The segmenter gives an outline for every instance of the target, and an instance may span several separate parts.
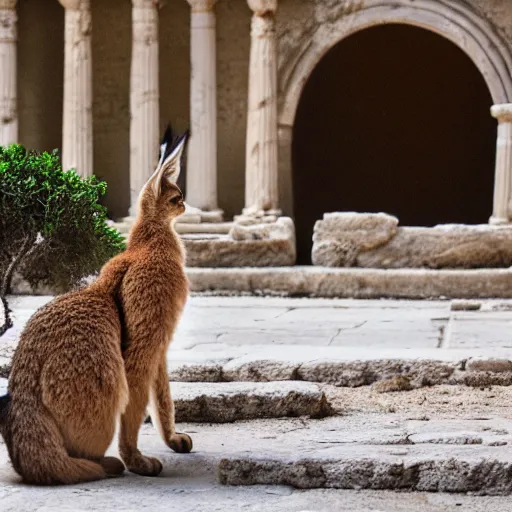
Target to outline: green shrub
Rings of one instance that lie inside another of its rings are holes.
[[[107,260],[124,249],[123,237],[107,224],[106,208],[97,202],[106,193],[106,183],[94,177],[82,178],[73,170],[63,171],[60,165],[58,151],[41,153],[26,150],[22,145],[15,145],[0,148],[0,297],[7,309],[5,298],[10,288],[13,272],[16,271],[33,286],[46,285],[60,292],[68,290],[78,285],[84,277],[96,273]],[[6,309],[6,323],[9,323]]]

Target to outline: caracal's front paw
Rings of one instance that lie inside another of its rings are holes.
[[[144,476],[158,476],[161,472],[163,468],[162,464],[158,459],[151,457],[147,457],[139,453],[138,455],[131,457],[129,461],[125,461],[128,470],[134,473]]]
[[[169,447],[174,451],[178,453],[188,453],[192,451],[193,447],[193,443],[191,438],[189,435],[181,433],[175,433],[171,438],[169,443]]]

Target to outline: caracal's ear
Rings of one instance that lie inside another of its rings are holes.
[[[189,136],[188,129],[182,136],[174,137],[172,129],[170,125],[168,125],[160,146],[160,155],[158,164],[154,173],[151,177],[148,182],[153,189],[155,197],[158,198],[161,192],[164,181],[176,183],[181,171],[182,163],[182,158]]]

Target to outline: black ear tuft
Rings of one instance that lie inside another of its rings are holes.
[[[185,148],[190,135],[190,130],[186,130],[181,136],[175,136],[172,129],[170,122],[167,127],[161,142],[160,146],[158,167],[162,166],[164,163],[179,145],[183,143]],[[184,163],[185,155],[186,151],[183,151],[182,158],[180,164],[180,166],[184,167]]]
[[[170,122],[167,126],[161,142],[162,146],[164,144],[171,145],[174,137],[172,127]]]

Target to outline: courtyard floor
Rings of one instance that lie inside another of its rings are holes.
[[[189,455],[176,455],[167,449],[150,423],[142,427],[140,449],[161,459],[165,468],[162,476],[152,479],[128,474],[118,479],[57,489],[22,486],[9,466],[4,444],[0,442],[0,510],[149,510],[212,511],[314,511],[433,512],[455,510],[512,512],[512,502],[505,496],[478,496],[482,494],[506,495],[511,492],[512,444],[512,328],[512,301],[420,301],[299,299],[191,296],[169,354],[169,372],[181,429],[194,437],[195,451]],[[8,377],[10,361],[21,329],[32,313],[51,297],[13,296],[10,300],[16,326],[0,339],[0,367],[3,377]],[[453,493],[423,491],[459,491]]]

